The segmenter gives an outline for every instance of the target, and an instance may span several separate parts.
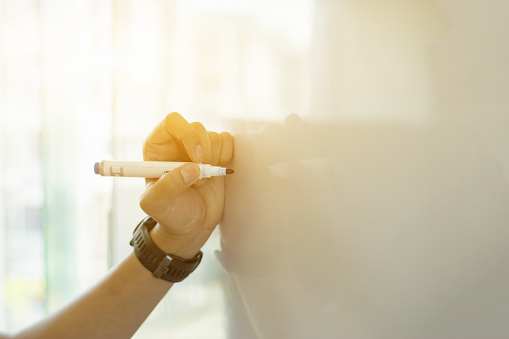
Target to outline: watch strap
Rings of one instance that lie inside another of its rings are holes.
[[[154,277],[172,282],[179,282],[185,279],[194,271],[201,261],[203,254],[201,251],[192,259],[185,259],[178,256],[166,253],[157,246],[153,241],[150,235],[150,231],[154,228],[157,223],[153,218],[146,216],[138,225],[134,231],[132,241],[129,243],[133,246],[135,254],[141,263],[152,273]]]

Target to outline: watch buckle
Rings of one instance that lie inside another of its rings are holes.
[[[170,270],[169,266],[171,265],[172,259],[172,258],[166,255],[161,261],[157,268],[156,269],[153,273],[153,276],[159,279],[162,275],[166,274]]]

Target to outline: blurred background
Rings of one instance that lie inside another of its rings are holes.
[[[312,1],[257,1],[97,0],[0,0],[0,328],[6,331],[15,331],[35,321],[74,297],[87,288],[130,251],[130,234],[143,215],[138,205],[138,198],[144,187],[143,180],[102,178],[92,174],[93,163],[105,159],[141,159],[142,142],[153,126],[169,112],[179,111],[190,121],[202,121],[208,129],[224,129],[223,120],[232,119],[274,120],[280,114],[304,110],[308,85],[301,80],[310,37]],[[219,246],[216,233],[206,249],[205,262],[186,284],[178,285],[153,314],[136,336],[142,338],[165,338],[170,328],[175,338],[225,338],[225,327],[223,293],[220,277],[224,273],[214,258],[213,250]]]
[[[201,121],[209,130],[228,131],[235,135],[234,176],[228,177],[225,215],[218,231],[206,245],[204,263],[183,285],[178,283],[141,328],[134,338],[241,338],[354,338],[358,339],[507,338],[509,310],[509,208],[509,95],[509,41],[508,2],[501,0],[270,0],[181,0],[0,0],[0,328],[15,332],[78,295],[132,250],[128,245],[133,229],[143,216],[137,201],[144,187],[143,180],[98,177],[91,171],[94,163],[103,159],[140,160],[143,138],[168,112],[177,111],[190,121]]]

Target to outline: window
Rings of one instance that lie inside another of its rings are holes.
[[[144,188],[143,180],[132,178],[114,179],[95,176],[92,170],[94,162],[106,159],[140,160],[142,141],[156,123],[170,111],[179,111],[192,121],[200,121],[213,130],[227,130],[240,119],[268,121],[293,113],[305,115],[308,93],[305,81],[287,81],[305,78],[307,73],[303,66],[310,34],[311,1],[158,1],[129,0],[52,2],[27,0],[0,0],[0,249],[0,328],[15,331],[35,321],[85,290],[132,249],[128,245],[134,226],[144,216],[138,205],[138,198]],[[205,257],[201,267],[183,285],[176,285],[134,337],[165,338],[170,327],[176,338],[189,337],[224,338],[226,329],[222,269],[213,255],[220,238],[216,232],[204,249]]]

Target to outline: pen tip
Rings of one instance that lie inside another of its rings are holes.
[[[234,172],[234,170],[232,169],[227,168],[226,170],[226,174],[233,174]]]

